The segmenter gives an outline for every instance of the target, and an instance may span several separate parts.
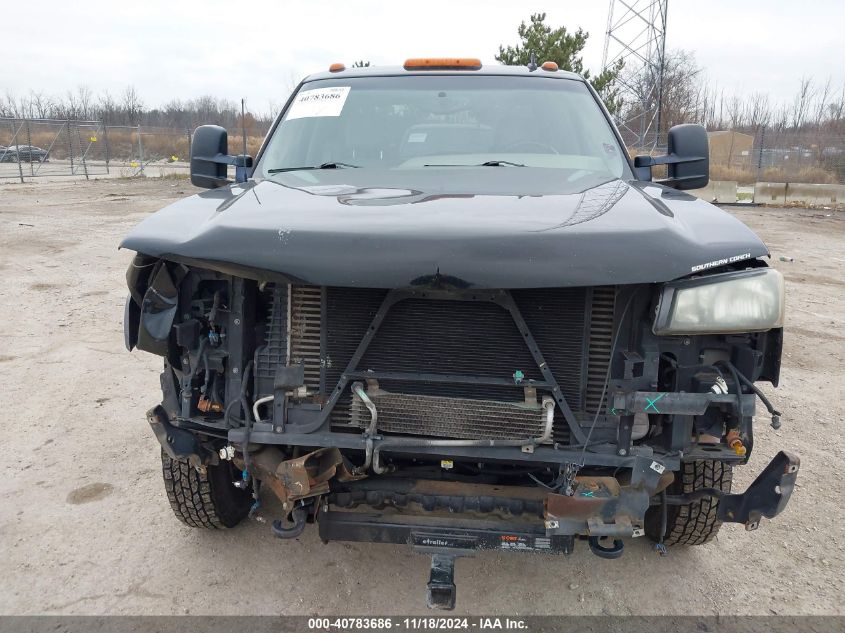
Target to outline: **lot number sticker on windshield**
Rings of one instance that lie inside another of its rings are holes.
[[[287,115],[287,120],[310,117],[335,117],[340,115],[351,87],[340,87],[322,88],[300,92],[295,99],[290,108]]]

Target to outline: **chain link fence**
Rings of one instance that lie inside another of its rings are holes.
[[[41,177],[80,177],[123,176],[128,177],[144,175],[160,176],[175,173],[188,173],[191,136],[191,130],[134,126],[108,126],[99,121],[0,118],[0,180],[19,180],[23,182]]]
[[[0,118],[0,180],[18,180],[22,182],[40,177],[162,176],[188,173],[192,130],[144,126],[110,126],[98,121]],[[762,127],[752,131],[709,131],[711,180],[737,181],[742,186],[758,182],[845,184],[845,137],[810,131],[787,131]],[[636,141],[629,144],[630,155],[666,153],[667,140],[665,133],[645,144]],[[248,136],[247,152],[255,156],[262,141],[260,136]],[[236,130],[230,140],[233,153],[240,153],[242,140]]]
[[[756,130],[744,132],[710,132],[712,177],[717,180],[733,180],[743,184],[751,184],[755,182],[812,183],[823,184],[845,184],[845,136],[832,135],[816,131],[790,131],[762,127]]]
[[[793,131],[761,127],[752,131],[722,130],[708,132],[710,148],[710,180],[735,181],[742,185],[751,185],[758,182],[837,184],[845,184],[845,136],[830,134],[818,131]],[[642,154],[661,155],[667,152],[667,134],[662,134],[645,143],[635,138],[628,139],[628,151],[631,156]],[[665,170],[665,166],[661,171],[656,168],[655,175],[660,177]]]
[[[107,126],[110,155],[110,168],[118,170],[119,175],[128,177],[142,175],[160,176],[175,173],[187,174],[190,154],[191,130],[138,126]]]
[[[146,126],[105,125],[100,121],[0,118],[0,181],[18,180],[24,182],[41,177],[107,177],[188,175],[192,129],[186,129]],[[263,140],[260,135],[248,135],[247,140],[247,152],[255,157]],[[230,145],[233,153],[241,153],[243,140],[238,130],[231,130]]]
[[[104,125],[96,121],[64,121],[44,119],[0,119],[0,177],[16,177],[22,180],[43,176],[67,175],[90,176],[108,173],[109,154]]]

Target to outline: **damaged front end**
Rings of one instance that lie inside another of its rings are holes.
[[[781,512],[790,497],[799,466],[798,457],[780,452],[745,492],[734,495],[724,481],[694,487],[684,477],[691,464],[718,464],[727,469],[747,462],[753,449],[753,417],[759,396],[779,424],[779,416],[753,383],[778,380],[782,331],[779,326],[744,333],[738,325],[725,332],[682,332],[682,294],[705,287],[661,284],[529,289],[467,289],[440,278],[404,290],[304,285],[278,275],[238,272],[209,263],[199,265],[138,256],[127,274],[130,289],[125,322],[127,345],[164,356],[163,403],[149,414],[150,425],[168,455],[203,470],[230,461],[257,493],[260,484],[279,498],[282,516],[271,525],[276,537],[294,538],[315,521],[322,539],[408,544],[433,557],[428,599],[430,606],[450,609],[454,604],[454,558],[483,549],[571,554],[577,540],[585,540],[594,554],[611,559],[623,554],[624,539],[646,535],[662,546],[676,509],[705,500],[718,505],[713,521],[742,523],[750,530]],[[718,270],[728,283],[758,284],[762,263],[749,271]]]
[[[323,448],[289,461],[276,448],[266,448],[252,457],[252,473],[279,498],[288,519],[275,521],[271,529],[278,538],[295,538],[301,534],[309,520],[318,524],[321,539],[411,545],[416,551],[433,557],[427,599],[429,607],[451,609],[455,604],[454,560],[485,549],[571,555],[577,539],[586,540],[592,554],[612,560],[624,554],[624,538],[642,536],[646,514],[652,506],[683,505],[705,496],[718,499],[718,520],[744,524],[749,531],[757,528],[762,517],[772,518],[783,510],[792,492],[799,467],[799,458],[781,451],[743,494],[729,494],[717,489],[703,489],[682,496],[665,494],[674,477],[659,461],[637,457],[624,485],[618,477],[577,475],[566,483],[566,489],[555,492],[534,487],[491,485],[384,475],[376,479],[353,473],[354,469],[337,449]]]

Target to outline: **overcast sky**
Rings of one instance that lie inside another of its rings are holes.
[[[234,99],[245,97],[252,110],[264,111],[287,94],[293,81],[338,61],[370,60],[373,64],[399,64],[409,56],[476,56],[492,62],[500,44],[517,43],[516,27],[533,12],[546,11],[549,25],[583,28],[591,34],[584,56],[587,68],[598,70],[601,65],[609,2],[605,0],[563,0],[540,2],[521,0],[432,0],[418,1],[344,0],[222,2],[215,0],[144,0],[140,2],[42,0],[36,3],[13,0],[2,3],[3,56],[0,65],[0,91],[21,94],[33,90],[60,95],[84,83],[96,93],[106,89],[118,94],[128,84],[134,85],[148,106],[205,94]],[[791,100],[802,74],[824,81],[829,75],[840,91],[845,79],[845,0],[707,0],[669,0],[667,48],[691,49],[709,78],[728,93],[768,92],[775,101]]]

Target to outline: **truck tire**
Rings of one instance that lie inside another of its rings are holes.
[[[675,545],[700,545],[711,541],[717,534],[722,522],[717,519],[718,499],[711,497],[705,497],[684,505],[668,505],[667,510],[667,523],[664,544],[668,546]],[[681,471],[667,490],[667,494],[672,495],[687,493],[705,488],[714,488],[730,493],[732,478],[732,466],[723,462],[710,460],[683,462]],[[645,529],[647,536],[655,542],[659,542],[661,527],[661,506],[651,506],[646,514]]]
[[[232,484],[240,477],[240,473],[232,466],[231,462],[224,462],[216,466],[207,466],[205,474],[199,472],[186,462],[173,459],[162,450],[161,455],[164,483],[167,496],[174,513],[179,520],[191,527],[214,529],[222,529],[234,527],[248,515],[252,502],[251,489],[238,489]]]

